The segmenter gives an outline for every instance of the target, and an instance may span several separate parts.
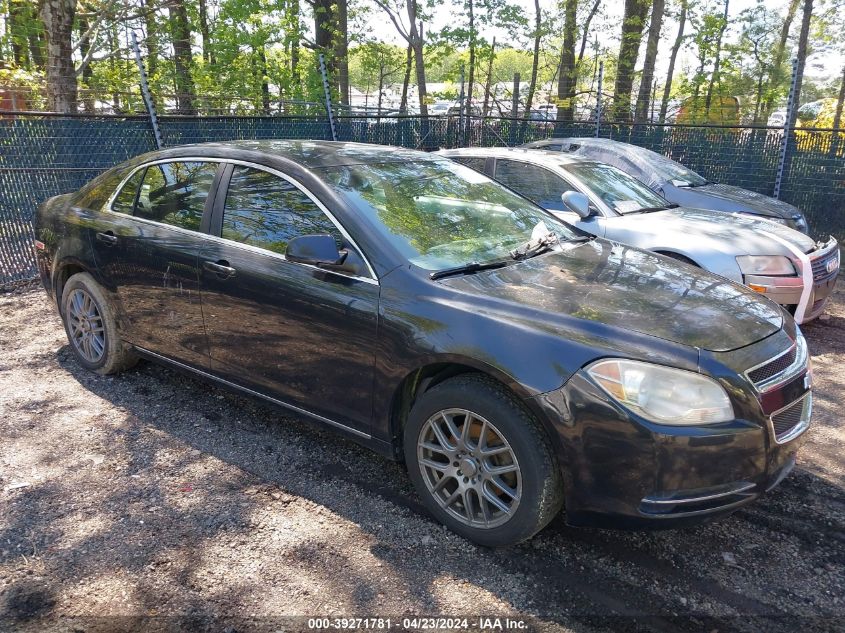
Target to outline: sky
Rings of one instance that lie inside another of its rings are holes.
[[[811,56],[805,70],[805,75],[814,79],[827,80],[841,75],[845,59],[843,51],[830,51]],[[669,51],[677,33],[678,25],[676,21],[664,18],[656,70],[656,77],[665,76],[668,65]],[[403,43],[386,14],[374,12],[367,22],[373,36],[380,40],[399,44]],[[595,17],[594,24],[601,20],[612,27],[621,24],[624,5],[623,0],[603,0],[604,15]],[[729,26],[726,35],[727,41],[738,38],[739,27],[732,27],[731,23],[742,11],[758,4],[757,0],[729,0]],[[445,9],[436,14],[429,28],[439,30],[448,24],[454,17],[453,12]],[[691,68],[695,64],[694,51],[682,48],[678,62],[679,69]],[[506,32],[500,29],[481,29],[482,34],[489,39],[496,35],[498,41],[509,41]],[[541,10],[558,13],[560,0],[540,0]],[[534,0],[513,0],[522,7],[526,15],[530,17],[534,15]],[[765,4],[770,8],[785,14],[786,0],[766,0]],[[793,35],[797,34],[800,23],[800,7],[793,26]],[[527,39],[523,44],[522,49],[531,50]],[[614,45],[618,45],[618,36]],[[643,59],[641,50],[640,63]],[[643,48],[646,43],[643,37]]]

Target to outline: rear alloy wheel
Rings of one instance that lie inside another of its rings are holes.
[[[479,374],[465,374],[446,380],[420,396],[410,411],[404,433],[404,449],[409,475],[427,508],[452,530],[481,545],[490,546],[510,545],[528,539],[546,525],[561,508],[563,499],[561,473],[547,436],[536,420],[508,390],[494,380]]]
[[[89,273],[77,273],[69,278],[62,289],[61,313],[71,349],[76,359],[84,368],[102,375],[115,373],[132,366],[137,362],[137,357],[129,346],[122,341],[118,334],[114,312],[103,291]]]

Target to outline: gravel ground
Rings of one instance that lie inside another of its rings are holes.
[[[178,373],[146,362],[118,377],[97,377],[75,365],[58,318],[41,290],[29,288],[0,297],[0,630],[136,630],[185,628],[214,630],[307,629],[307,620],[282,620],[281,616],[388,617],[401,628],[403,616],[470,616],[469,625],[483,624],[476,616],[522,618],[536,630],[603,630],[840,630],[845,616],[845,430],[838,411],[845,373],[845,294],[838,295],[826,318],[805,328],[814,357],[816,416],[795,472],[769,495],[729,518],[708,525],[676,531],[628,532],[570,528],[558,520],[527,544],[504,550],[484,550],[450,533],[425,514],[402,468],[326,431],[267,406],[235,396]]]

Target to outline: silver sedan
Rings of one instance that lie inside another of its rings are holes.
[[[634,178],[609,165],[591,160],[553,152],[504,148],[466,148],[439,152],[445,156],[488,174],[563,219],[589,233],[659,253],[708,270],[739,283],[743,283],[789,309],[800,324],[820,316],[835,285],[839,269],[839,245],[832,236],[825,243],[816,242],[805,234],[772,221],[750,215],[685,208],[670,204]]]

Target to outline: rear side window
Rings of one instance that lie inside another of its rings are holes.
[[[135,209],[135,216],[195,231],[199,230],[207,197],[216,173],[217,163],[198,162],[174,162],[152,165],[147,168],[137,198]]]
[[[221,234],[223,238],[254,246],[278,253],[284,254],[289,240],[298,236],[316,234],[329,234],[335,238],[339,247],[343,245],[342,234],[324,212],[304,193],[289,182],[271,173],[238,165],[233,171],[225,202]]]
[[[486,157],[452,157],[452,159],[459,163],[471,168],[482,173],[484,173],[486,161]]]
[[[79,207],[98,211],[102,210],[120,183],[130,170],[127,167],[122,169],[116,169],[105,173],[97,177],[82,188],[73,204]]]
[[[566,211],[561,199],[562,193],[575,189],[561,178],[547,169],[526,163],[504,159],[499,159],[496,163],[496,179],[534,202],[547,210]]]
[[[124,185],[115,197],[111,207],[112,211],[131,215],[134,211],[135,202],[140,184],[145,172],[145,169],[139,169]]]

